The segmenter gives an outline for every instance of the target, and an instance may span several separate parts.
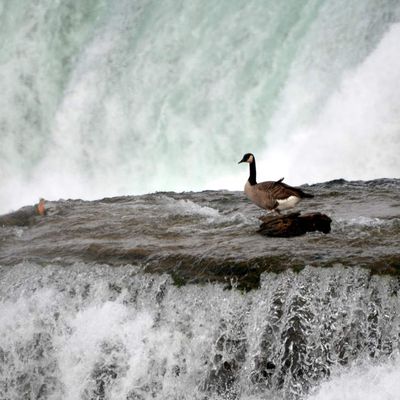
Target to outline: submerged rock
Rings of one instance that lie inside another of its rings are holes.
[[[328,234],[331,230],[331,225],[332,220],[327,215],[317,212],[300,215],[299,211],[295,213],[291,213],[287,215],[271,216],[263,216],[259,218],[262,222],[258,231],[260,233],[267,236],[278,237],[290,237],[303,235],[308,232],[319,231]]]
[[[40,199],[39,203],[35,205],[31,206],[27,206],[23,207],[16,211],[0,216],[0,226],[29,226],[35,222],[36,217],[41,216],[45,216],[46,214],[45,202],[44,199]]]

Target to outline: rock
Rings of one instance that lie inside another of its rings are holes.
[[[303,235],[308,232],[319,231],[326,234],[330,232],[331,228],[330,225],[332,221],[327,215],[318,212],[301,215],[299,212],[283,215],[263,216],[259,218],[262,222],[258,231],[260,233],[267,236],[276,237],[290,237]]]
[[[16,211],[0,216],[0,226],[28,226],[35,222],[35,218],[38,216],[42,216],[46,215],[45,203],[44,199],[40,199],[40,201],[37,205],[31,206],[27,206],[23,207]]]

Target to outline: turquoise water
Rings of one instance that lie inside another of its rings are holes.
[[[2,145],[0,149],[0,210],[5,212],[44,197],[52,199],[63,197],[96,198],[108,195],[137,194],[161,190],[240,189],[247,174],[235,165],[244,152],[254,151],[265,179],[277,179],[284,175],[290,184],[319,182],[333,178],[364,179],[399,176],[399,106],[400,58],[397,51],[400,38],[400,3],[396,1],[217,1],[84,1],[80,2],[40,0],[26,3],[6,1],[0,4],[0,130]]]
[[[0,4],[0,132],[2,144],[0,151],[0,210],[4,212],[37,200],[40,196],[55,199],[62,197],[94,198],[107,195],[136,194],[162,190],[240,189],[241,183],[235,163],[245,151],[255,152],[267,178],[285,177],[291,183],[317,182],[335,178],[365,179],[399,176],[399,106],[400,58],[396,49],[400,36],[400,3],[396,1],[285,1],[204,1],[200,2],[154,1],[41,1],[22,4],[9,1]]]
[[[259,400],[395,399],[399,391],[399,277],[371,275],[370,271],[398,272],[399,179],[371,179],[400,177],[400,56],[400,4],[399,0],[261,1],[100,0],[96,1],[40,0],[25,2],[2,0],[0,8],[0,214],[45,197],[48,215],[21,226],[0,226],[0,397],[10,399],[228,399]],[[260,212],[238,192],[206,189],[241,190],[249,170],[236,164],[249,150],[256,154],[259,181],[284,178],[289,184],[316,183],[340,177],[360,181],[318,183],[307,188],[316,196],[298,209],[325,212],[333,219],[330,235],[315,233],[292,239],[265,238],[256,233]],[[121,197],[90,202],[79,200],[117,195]],[[248,276],[253,290],[247,292],[240,287]]]

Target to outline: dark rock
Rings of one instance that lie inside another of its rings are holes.
[[[263,216],[259,218],[262,222],[258,231],[260,233],[267,236],[276,237],[290,237],[302,235],[308,232],[319,231],[325,233],[329,233],[331,229],[330,225],[332,221],[327,215],[317,212],[302,215],[298,212],[286,215],[270,216]]]
[[[27,226],[32,223],[34,218],[37,214],[35,206],[28,206],[20,209],[14,212],[4,215],[0,216],[0,226]]]
[[[0,216],[0,226],[28,226],[33,224],[36,220],[38,216],[42,216],[46,215],[45,203],[41,198],[39,203],[33,206],[27,206],[23,207],[16,211]]]

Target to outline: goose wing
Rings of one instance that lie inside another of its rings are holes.
[[[257,184],[257,189],[268,194],[271,199],[280,200],[285,199],[291,196],[294,196],[302,198],[306,194],[302,190],[298,188],[292,187],[282,182],[283,178],[278,181],[270,181],[262,182]]]

